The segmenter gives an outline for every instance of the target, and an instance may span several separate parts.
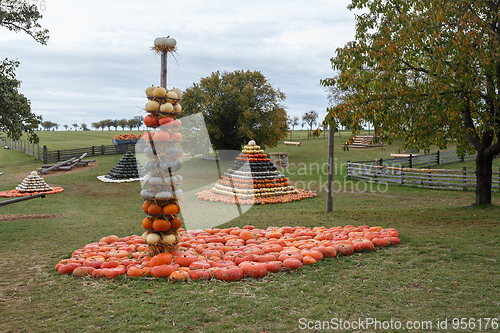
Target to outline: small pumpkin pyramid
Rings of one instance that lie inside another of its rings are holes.
[[[252,139],[244,148],[240,154],[233,162],[230,169],[223,175],[211,190],[207,190],[197,193],[197,198],[206,201],[212,201],[236,204],[257,204],[282,203],[316,197],[316,193],[309,191],[294,188],[289,181],[277,168],[264,152]]]
[[[128,151],[119,161],[108,173],[108,174],[104,176],[108,179],[116,180],[133,179],[137,179],[143,177],[145,174],[143,167],[139,161],[135,157],[133,153]]]
[[[37,171],[33,171],[32,173],[25,178],[23,180],[15,189],[22,193],[37,192],[47,192],[52,190],[52,188],[38,175]]]

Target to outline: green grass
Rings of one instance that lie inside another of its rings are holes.
[[[325,214],[325,192],[320,190],[317,198],[293,203],[252,207],[242,216],[222,225],[226,227],[252,224],[260,228],[288,225],[318,226],[373,225],[398,228],[402,244],[348,257],[327,259],[292,273],[271,274],[262,279],[244,279],[236,284],[218,281],[174,283],[165,280],[121,278],[114,280],[78,279],[57,274],[53,268],[56,263],[84,245],[111,234],[122,236],[141,233],[142,212],[139,183],[108,184],[98,181],[95,176],[107,173],[122,156],[96,156],[98,167],[60,176],[45,177],[47,183],[64,187],[63,193],[0,207],[0,214],[56,214],[54,218],[0,221],[0,311],[2,315],[0,331],[9,332],[302,332],[300,324],[335,319],[349,321],[371,317],[381,321],[424,321],[448,318],[450,328],[452,318],[498,318],[500,283],[499,192],[493,194],[494,206],[479,209],[470,207],[474,200],[474,191],[436,191],[391,185],[385,192],[372,191],[358,192],[344,188],[334,195],[334,212]],[[302,147],[280,145],[266,152],[288,151],[292,165],[286,172],[291,180],[318,190],[327,177],[314,168],[326,162],[327,139],[302,140]],[[16,151],[1,149],[0,156],[0,191],[14,188],[26,174],[40,166],[41,162]],[[341,145],[349,135],[342,132],[342,138],[335,137],[336,180],[344,184],[345,162],[389,157],[399,146],[342,151]],[[192,181],[206,182],[200,169],[187,165],[183,172],[187,188],[193,188]],[[80,135],[65,144],[73,145],[86,141],[87,132],[76,132]],[[210,215],[228,207],[222,204],[213,204]],[[101,139],[110,141],[115,132],[103,131],[111,137]],[[57,134],[49,142],[55,145]]]

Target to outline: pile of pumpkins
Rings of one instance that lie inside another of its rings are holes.
[[[393,228],[371,227],[367,225],[356,227],[351,225],[334,227],[271,227],[263,230],[248,225],[242,228],[236,227],[222,229],[216,228],[186,231],[178,228],[181,241],[177,250],[152,256],[147,251],[148,247],[140,236],[135,235],[119,238],[115,235],[104,237],[98,242],[90,243],[73,252],[71,258],[59,261],[55,268],[60,274],[71,274],[78,277],[87,276],[97,278],[103,277],[114,278],[121,276],[135,277],[150,276],[157,278],[168,278],[174,281],[181,280],[218,279],[226,281],[237,281],[245,277],[260,278],[268,274],[285,270],[295,270],[305,265],[311,265],[325,258],[340,256],[348,256],[356,252],[372,252],[375,248],[400,244],[399,232]]]
[[[180,102],[182,94],[179,88],[168,90],[162,87],[152,87],[145,89],[148,100],[145,107],[147,114],[144,119],[145,125],[156,130],[144,133],[138,147],[142,149],[147,160],[143,166],[147,174],[141,181],[142,189],[140,195],[145,200],[142,208],[146,216],[143,220],[142,225],[144,229],[142,239],[148,246],[148,254],[153,255],[174,250],[180,239],[178,230],[181,226],[181,221],[177,215],[181,212],[178,200],[183,196],[180,188],[183,178],[176,174],[182,166],[182,151],[179,145],[183,135],[179,132],[181,121],[176,117],[182,112]]]
[[[144,124],[148,127],[155,128],[159,126],[165,125],[181,113],[182,109],[180,102],[182,94],[180,88],[174,88],[168,91],[162,87],[151,86],[146,89],[146,93],[148,100],[145,106],[145,111],[149,114],[144,117]]]

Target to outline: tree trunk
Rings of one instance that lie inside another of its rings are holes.
[[[491,205],[491,197],[492,175],[492,167],[493,157],[483,151],[479,150],[478,149],[476,159],[476,188],[475,207],[480,206]]]

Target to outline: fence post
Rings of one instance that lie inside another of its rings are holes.
[[[44,145],[43,148],[43,158],[44,164],[48,164],[48,157],[47,146]]]
[[[412,168],[412,162],[413,156],[410,152],[409,159],[409,168]]]
[[[59,163],[60,159],[60,150],[57,150],[57,160]]]
[[[466,190],[467,189],[466,184],[467,181],[466,176],[466,167],[463,167],[462,173],[463,183],[463,190]]]
[[[96,147],[92,146],[92,156],[95,156],[95,148]]]
[[[404,173],[403,168],[401,168],[400,181],[400,185],[403,185],[404,183]]]
[[[429,183],[429,187],[432,187],[432,174],[430,171],[428,174]],[[429,161],[428,165],[428,169],[431,169],[431,164]]]
[[[101,155],[104,155],[105,151],[105,149],[104,145],[101,145]]]
[[[348,159],[347,164],[347,176],[350,177],[350,162]]]
[[[437,165],[440,165],[440,151],[438,150],[436,154],[437,160]]]
[[[37,145],[37,159],[40,160],[40,148],[38,142]]]
[[[461,157],[461,162],[464,162],[464,154],[462,154]]]

